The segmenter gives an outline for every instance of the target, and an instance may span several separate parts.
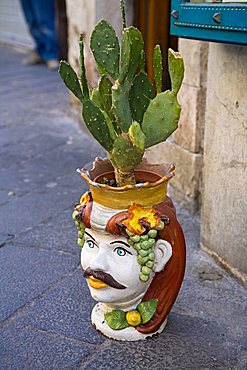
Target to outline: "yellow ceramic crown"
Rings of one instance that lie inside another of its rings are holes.
[[[174,175],[175,164],[171,163],[167,165],[155,165],[150,164],[144,159],[140,165],[135,170],[135,177],[137,181],[137,185],[128,185],[121,187],[115,187],[100,183],[103,178],[114,179],[114,170],[109,160],[97,158],[93,165],[93,170],[83,169],[79,169],[77,170],[84,179],[89,185],[93,200],[103,206],[108,208],[117,209],[127,209],[131,204],[136,203],[144,207],[149,207],[162,202],[165,200],[167,192],[167,183]]]

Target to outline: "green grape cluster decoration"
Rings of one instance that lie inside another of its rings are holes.
[[[163,230],[165,225],[162,220],[159,225],[154,229],[149,230],[147,234],[137,235],[133,233],[126,229],[126,232],[129,237],[127,242],[136,250],[138,254],[137,259],[138,262],[141,266],[141,270],[139,276],[140,280],[144,282],[148,281],[150,277],[150,274],[154,265],[155,256],[154,249],[155,244],[158,231]]]
[[[74,220],[76,227],[78,231],[78,235],[77,244],[78,244],[80,248],[82,248],[84,244],[84,238],[85,226],[83,222],[78,218],[79,212],[76,210],[75,210],[72,215],[72,219]]]

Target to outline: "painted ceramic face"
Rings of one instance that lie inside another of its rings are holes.
[[[140,267],[137,261],[137,253],[132,246],[128,245],[127,239],[122,236],[118,236],[96,231],[92,229],[85,229],[85,242],[81,254],[81,261],[82,267],[86,273],[87,281],[92,297],[99,302],[109,303],[117,305],[125,302],[129,302],[142,298],[149,286],[156,271],[160,271],[171,256],[171,249],[167,250],[167,245],[163,248],[166,242],[162,240],[157,241],[154,248],[156,259],[159,259],[159,262],[155,261],[154,268],[150,275],[149,281],[143,282],[139,279]]]
[[[114,287],[107,284],[109,286],[97,285],[96,279],[89,277],[87,280],[90,291],[93,298],[98,301],[108,303],[120,303],[134,299],[144,293],[147,289],[151,281],[144,283],[139,279],[140,266],[137,261],[137,253],[132,246],[128,245],[127,239],[122,236],[115,236],[90,229],[85,229],[85,243],[82,249],[81,256],[81,263],[85,272],[89,268],[93,271],[101,271],[110,275],[114,280],[110,281],[110,284],[117,287]],[[120,283],[119,288],[115,282]],[[104,275],[102,280],[107,280]]]

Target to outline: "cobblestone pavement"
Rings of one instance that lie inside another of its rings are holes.
[[[188,248],[188,259],[186,275],[180,294],[169,316],[168,324],[163,334],[145,342],[125,343],[109,340],[99,335],[90,325],[90,311],[94,304],[89,295],[79,264],[79,249],[76,244],[76,231],[71,218],[72,206],[87,188],[75,172],[76,168],[91,163],[95,156],[103,153],[90,137],[79,129],[74,121],[66,115],[65,109],[68,103],[68,94],[61,82],[57,73],[49,71],[43,66],[22,67],[21,62],[23,54],[5,46],[1,46],[1,75],[0,170],[0,319],[0,368],[5,370],[12,369],[89,369],[107,369],[111,370],[130,369],[196,369],[246,369],[246,290],[229,276],[209,257],[199,250],[199,218],[178,206],[178,216],[184,229]]]

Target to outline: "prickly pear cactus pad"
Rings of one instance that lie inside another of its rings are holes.
[[[168,66],[172,88],[162,93],[163,72],[163,59],[160,45],[155,45],[153,58],[155,86],[151,82],[145,70],[145,61],[144,44],[141,32],[133,26],[127,27],[126,25],[124,0],[120,0],[120,5],[123,29],[121,47],[114,28],[105,20],[101,20],[95,27],[91,36],[90,46],[100,75],[100,79],[97,87],[92,89],[88,84],[84,62],[84,46],[83,35],[81,35],[79,43],[80,59],[80,74],[79,76],[65,60],[60,62],[59,72],[65,84],[82,104],[82,116],[87,127],[93,136],[107,152],[115,171],[117,186],[135,185],[134,169],[141,163],[145,149],[166,140],[177,128],[181,109],[177,97],[183,79],[184,69],[183,59],[180,54],[169,48],[168,57]],[[137,131],[135,125],[139,124]]]
[[[94,29],[91,37],[91,41],[90,46],[95,58],[96,62],[100,65],[102,69],[109,74],[112,78],[116,80],[119,74],[119,42],[114,29],[106,20],[101,20]]]

